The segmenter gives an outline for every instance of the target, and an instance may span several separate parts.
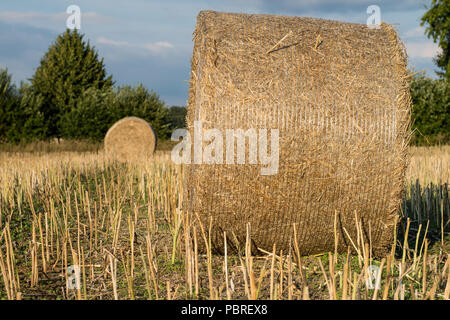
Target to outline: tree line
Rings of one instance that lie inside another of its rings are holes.
[[[111,125],[123,117],[132,116],[143,118],[151,124],[159,139],[167,139],[175,128],[185,127],[185,107],[167,107],[157,94],[141,85],[135,86],[115,86],[111,76],[107,75],[103,61],[93,47],[83,39],[83,35],[76,30],[68,30],[56,39],[42,59],[40,65],[29,82],[22,82],[18,87],[12,83],[11,76],[6,69],[0,69],[0,142],[25,142],[58,138],[71,139],[88,139],[94,141],[101,141]],[[434,80],[426,77],[422,74],[417,74],[413,77],[411,85],[412,111],[412,127],[415,131],[412,141],[413,145],[450,144],[450,82],[447,77],[448,73],[443,72],[440,79]]]
[[[125,116],[134,116],[142,118],[150,123],[159,139],[167,139],[175,128],[184,127],[185,108],[175,107],[168,108],[157,94],[141,85],[135,86],[115,86],[111,76],[107,75],[103,61],[93,47],[83,39],[83,35],[76,30],[68,30],[59,36],[49,48],[29,82],[23,82],[18,86],[12,83],[12,78],[6,69],[0,69],[0,142],[24,142],[57,138],[72,139],[88,139],[94,141],[101,141],[112,124]]]
[[[412,115],[411,113],[412,123],[412,128],[414,132],[411,143],[415,145],[421,145],[450,144],[450,82],[445,79],[438,79],[434,80],[426,77],[421,73],[415,76],[411,83]]]

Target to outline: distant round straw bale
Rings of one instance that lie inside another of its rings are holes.
[[[150,157],[154,153],[156,145],[156,136],[154,131],[148,122],[140,118],[134,117],[126,117],[115,123],[108,131],[104,141],[106,153],[111,156],[120,161],[127,161],[135,159],[144,159]]]
[[[224,231],[231,245],[238,242],[243,249],[250,234],[252,249],[260,248],[271,252],[275,243],[277,250],[290,251],[296,241],[301,254],[305,255],[337,250],[343,252],[361,242],[370,243],[375,252],[386,253],[394,242],[394,230],[401,206],[408,155],[407,149],[410,133],[410,77],[405,49],[393,27],[384,23],[376,30],[366,25],[310,18],[223,13],[203,10],[198,16],[195,31],[189,99],[187,109],[187,128],[191,137],[215,136],[214,142],[204,148],[203,158],[214,150],[216,157],[210,163],[195,161],[184,172],[187,186],[184,193],[186,211],[201,223],[202,230],[210,231],[212,250],[223,251]],[[220,144],[230,131],[248,133],[239,143],[245,150],[244,138],[259,146],[259,161],[238,163],[234,139]],[[261,170],[268,167],[266,160],[268,140],[278,141],[267,137],[273,129],[279,137],[279,156],[273,156],[276,172],[265,176]],[[196,123],[202,123],[202,127],[195,128]]]

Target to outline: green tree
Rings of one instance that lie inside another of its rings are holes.
[[[90,88],[85,90],[73,108],[62,116],[61,129],[62,137],[74,139],[89,139],[95,141],[101,141],[104,137],[108,129],[114,122],[115,117],[114,116],[113,111],[117,102],[115,93],[112,88],[102,89]]]
[[[7,132],[7,138],[9,142],[28,142],[34,140],[44,140],[47,136],[44,115],[42,111],[43,100],[41,96],[33,93],[30,84],[22,82],[18,91],[14,112],[12,112],[10,125]]]
[[[96,50],[83,40],[83,35],[76,30],[72,31],[68,29],[66,32],[58,36],[56,40],[49,48],[47,52],[41,60],[40,64],[31,80],[32,85],[34,92],[42,97],[42,110],[45,120],[45,124],[47,128],[47,134],[51,137],[61,137],[61,132],[62,122],[66,113],[70,112],[83,92],[89,88],[101,89],[111,87],[113,84],[112,77],[107,75],[102,58],[100,59]]]
[[[186,108],[181,106],[173,106],[168,109],[168,115],[169,127],[171,131],[172,131],[179,128],[185,128],[186,126]]]
[[[137,85],[139,86],[133,87],[127,85],[116,88],[116,95],[117,103],[113,112],[114,121],[120,120],[122,118],[128,116],[134,116],[139,117],[149,122],[159,139],[165,139],[169,136],[170,130],[168,120],[168,112],[164,102],[160,100],[159,96],[151,90],[150,91],[141,84]]]
[[[450,82],[450,46],[449,48],[450,40],[450,0],[432,0],[431,6],[422,18],[421,24],[422,26],[426,25],[426,35],[432,38],[434,42],[437,42],[442,50],[438,55],[435,61],[436,64],[442,71],[437,72],[438,75],[445,78]]]
[[[12,118],[12,114],[17,103],[16,90],[15,86],[11,82],[11,76],[6,69],[0,69],[0,141],[6,141],[7,137],[6,135],[8,130],[11,125]]]
[[[0,141],[5,142],[16,142],[36,140],[42,139],[46,137],[46,133],[44,117],[41,111],[42,103],[42,97],[33,93],[29,84],[22,82],[18,90],[15,85],[11,83],[11,77],[6,70],[0,69]]]
[[[112,88],[101,89],[91,88],[84,91],[73,108],[62,116],[61,120],[61,131],[62,137],[76,139],[88,139],[96,141],[101,141],[104,137],[108,129],[117,121],[128,116],[134,116],[142,118],[149,122],[159,139],[166,139],[169,134],[169,125],[167,115],[167,109],[164,104],[153,91],[148,91],[144,86],[140,85],[136,87],[123,86],[112,89]]]
[[[412,111],[413,129],[417,130],[412,143],[419,144],[434,144],[438,143],[443,144],[450,143],[450,82],[442,79],[438,80],[433,80],[424,76],[423,74],[418,74],[413,79],[411,85]]]

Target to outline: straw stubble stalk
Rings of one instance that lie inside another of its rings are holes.
[[[190,136],[194,138],[194,121],[202,121],[202,131],[217,129],[225,138],[227,130],[279,130],[279,169],[274,175],[261,175],[262,164],[249,164],[249,154],[243,163],[191,164],[185,171],[185,207],[188,212],[197,214],[204,225],[209,225],[212,218],[211,249],[223,253],[223,231],[235,236],[241,245],[245,244],[247,223],[251,224],[252,253],[257,247],[270,251],[275,243],[278,250],[288,251],[292,225],[296,224],[299,248],[302,255],[324,252],[345,252],[349,245],[369,243],[376,254],[387,253],[393,242],[393,230],[401,201],[408,155],[410,112],[409,77],[405,50],[393,27],[383,23],[380,29],[370,29],[365,25],[310,18],[222,13],[202,10],[197,18],[188,105],[187,126]],[[355,212],[360,223],[353,223]],[[209,141],[203,141],[204,148]]]
[[[450,254],[448,254],[447,257],[447,263],[446,261],[447,269],[447,275],[448,273],[446,280],[446,284],[444,294],[444,299],[449,300],[450,298]],[[445,277],[443,273],[443,277],[445,280]]]

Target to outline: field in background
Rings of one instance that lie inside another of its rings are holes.
[[[252,256],[247,245],[237,252],[219,256],[210,253],[200,254],[200,241],[208,247],[208,226],[201,226],[200,238],[190,236],[195,225],[181,212],[180,205],[183,190],[181,180],[182,168],[174,165],[170,160],[170,143],[160,145],[153,161],[128,165],[115,162],[105,156],[99,145],[73,144],[74,142],[59,143],[17,147],[10,145],[0,146],[0,299],[442,299],[450,297],[450,255],[449,216],[450,146],[411,148],[412,159],[408,170],[401,218],[393,252],[385,257],[372,257],[370,243],[365,243],[362,236],[351,240],[352,245],[347,254],[332,252],[306,257],[301,256],[301,249],[294,244],[290,252],[261,252],[261,256]],[[79,271],[79,290],[66,285],[78,275],[68,274],[67,270]]]
[[[39,141],[27,143],[21,143],[17,144],[11,143],[0,143],[0,152],[9,153],[28,153],[39,154],[63,152],[80,152],[84,153],[88,152],[93,153],[97,153],[103,149],[103,143],[99,142],[95,142],[88,140],[65,140],[61,139],[60,141],[56,140],[50,142],[44,141]],[[167,151],[172,149],[172,147],[177,143],[170,140],[165,140],[163,141],[157,140],[157,150]]]

